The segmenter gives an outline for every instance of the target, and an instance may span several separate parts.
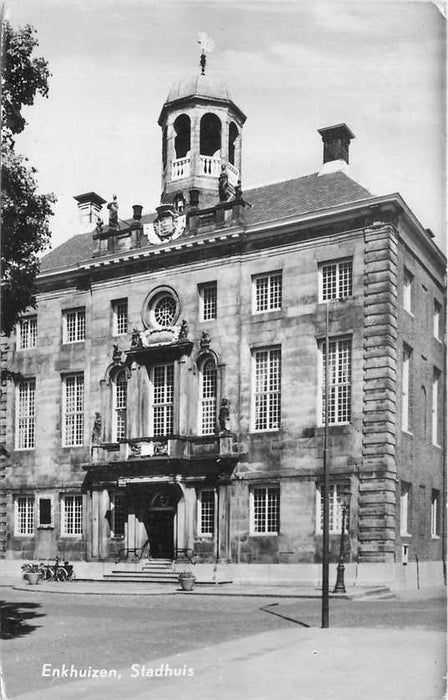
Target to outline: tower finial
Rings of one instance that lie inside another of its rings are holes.
[[[205,70],[207,58],[206,54],[214,49],[214,42],[203,32],[199,32],[199,38],[198,42],[201,47],[201,53],[200,60],[199,64],[201,68],[201,75],[205,75]]]

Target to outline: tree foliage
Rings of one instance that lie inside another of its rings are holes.
[[[55,202],[53,194],[39,194],[35,177],[36,169],[28,166],[26,158],[15,153],[14,135],[21,133],[27,124],[22,112],[23,107],[32,105],[37,94],[47,97],[48,91],[49,68],[45,59],[32,57],[32,52],[38,45],[35,30],[29,25],[15,31],[7,21],[3,24],[2,115],[2,133],[1,146],[2,156],[1,179],[2,209],[1,244],[2,283],[1,292],[1,331],[7,334],[11,333],[19,315],[29,307],[35,307],[34,282],[39,269],[39,255],[50,242],[49,218],[53,214],[51,204]]]

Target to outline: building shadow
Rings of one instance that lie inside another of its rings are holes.
[[[37,612],[41,605],[37,603],[25,602],[7,602],[0,599],[0,638],[3,640],[13,639],[25,636],[31,633],[41,625],[32,624],[31,622],[46,614]]]

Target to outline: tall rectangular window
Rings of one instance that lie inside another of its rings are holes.
[[[120,370],[113,380],[114,396],[114,427],[113,434],[114,440],[124,439],[126,437],[127,429],[127,383],[126,370]]]
[[[439,409],[440,401],[440,379],[441,373],[437,368],[433,368],[432,397],[432,443],[438,446],[440,445],[440,413]]]
[[[441,312],[442,308],[440,304],[437,300],[434,300],[433,321],[433,334],[436,339],[440,340],[442,336],[441,329]]]
[[[84,378],[83,373],[63,376],[63,446],[81,446],[84,442]]]
[[[17,348],[20,350],[35,348],[37,344],[37,316],[31,316],[20,319],[17,325]]]
[[[440,533],[440,491],[433,488],[431,498],[431,510],[430,517],[431,537],[439,537]]]
[[[162,364],[154,366],[153,371],[153,436],[163,436],[172,435],[173,431],[173,409],[174,387],[174,364]]]
[[[20,450],[35,449],[35,378],[24,380],[18,384],[17,390],[16,417],[16,449]]]
[[[200,366],[200,435],[210,435],[216,433],[216,409],[217,387],[217,371],[215,363],[213,359],[207,357]]]
[[[410,536],[410,510],[411,488],[411,484],[406,482],[402,481],[400,485],[400,536]]]
[[[413,309],[412,291],[413,281],[413,276],[411,272],[404,267],[403,274],[403,309],[411,314]]]
[[[18,535],[28,535],[26,536],[34,535],[34,507],[35,501],[33,496],[19,496],[15,498],[15,534]]]
[[[280,491],[278,487],[260,487],[251,489],[250,494],[251,515],[250,520],[251,530],[251,534],[279,534],[280,504]]]
[[[320,266],[320,299],[322,302],[339,299],[344,299],[352,296],[352,259],[322,263]]]
[[[253,312],[258,313],[268,311],[278,310],[282,308],[282,272],[274,272],[272,273],[255,276],[253,279]]]
[[[409,432],[411,431],[411,404],[410,400],[411,382],[411,362],[412,350],[407,345],[403,345],[402,372],[402,430]]]
[[[342,526],[342,511],[343,493],[348,490],[348,483],[338,482],[330,484],[329,497],[329,529],[331,533],[340,534]],[[316,531],[320,533],[323,531],[323,500],[322,485],[317,486],[317,502],[316,525]],[[349,508],[346,513],[345,526],[346,533],[349,528],[350,515]]]
[[[201,321],[213,320],[217,318],[217,284],[215,281],[199,285],[198,290],[199,290],[200,306],[200,317]]]
[[[213,536],[215,529],[215,490],[200,490],[198,493],[198,534],[200,535]]]
[[[125,535],[125,524],[127,520],[127,516],[125,494],[117,493],[112,496],[112,512],[111,529],[113,537],[121,537]]]
[[[69,310],[63,312],[63,343],[73,343],[85,340],[85,308],[78,308]]]
[[[113,324],[113,335],[123,335],[127,333],[128,329],[128,300],[124,298],[112,302]]]
[[[253,396],[253,430],[257,431],[270,430],[277,430],[280,426],[281,404],[281,350],[277,347],[253,351],[253,380],[252,384],[254,393]]]
[[[329,370],[328,383],[328,424],[340,424],[349,423],[351,419],[351,379],[352,357],[352,343],[351,338],[329,338],[328,365]],[[321,364],[321,384],[320,388],[321,398],[321,423],[325,426],[325,399],[326,355],[325,340],[320,344]]]
[[[82,495],[64,495],[62,501],[62,534],[71,536],[82,535],[83,527],[83,510]]]

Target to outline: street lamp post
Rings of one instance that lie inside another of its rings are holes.
[[[342,515],[341,530],[340,547],[337,571],[337,579],[333,593],[345,593],[346,591],[344,579],[344,574],[345,570],[344,561],[345,528],[348,510],[349,508],[351,493],[349,490],[344,490],[341,495],[341,505]]]

